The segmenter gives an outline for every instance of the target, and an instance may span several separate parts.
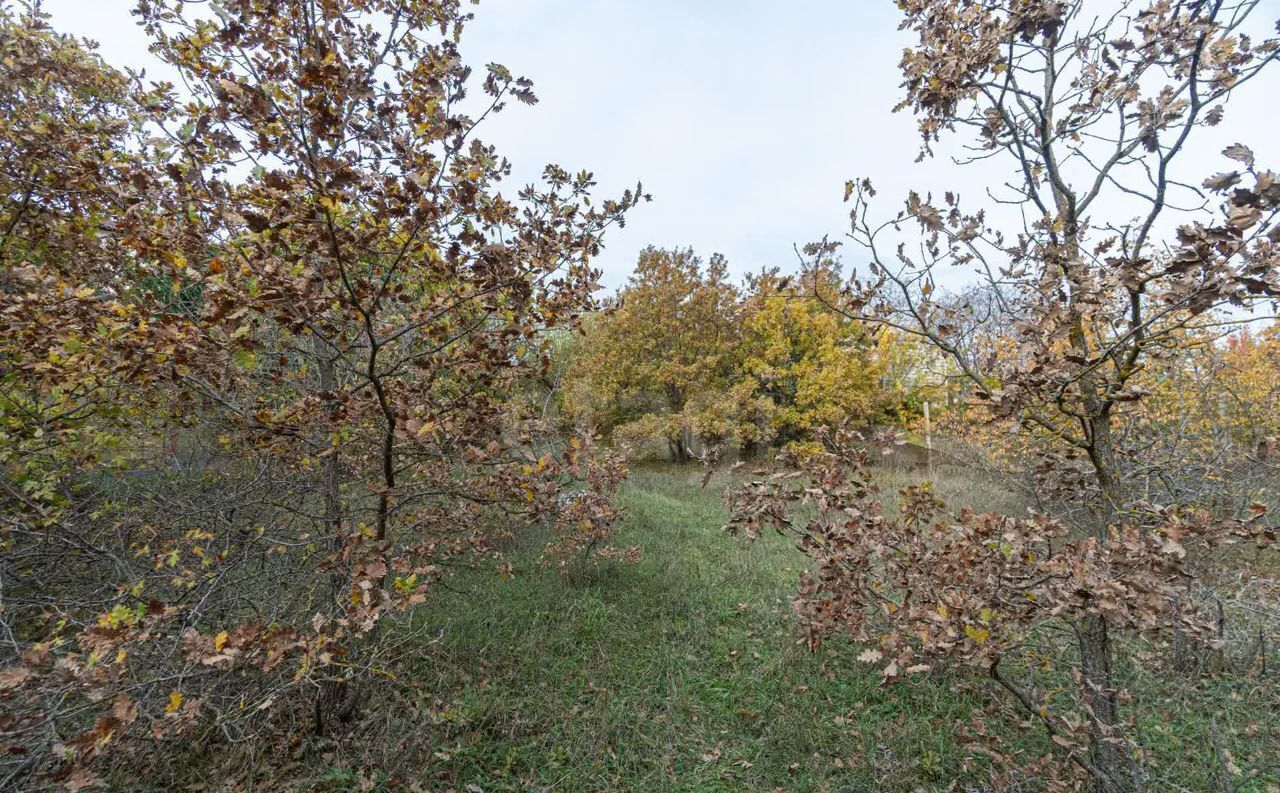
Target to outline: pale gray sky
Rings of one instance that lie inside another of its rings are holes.
[[[899,12],[889,0],[483,0],[463,41],[463,58],[476,67],[495,60],[534,80],[540,105],[514,106],[485,126],[482,136],[514,162],[518,184],[534,178],[546,162],[595,172],[604,192],[616,193],[640,180],[655,200],[636,209],[625,230],[613,232],[599,261],[610,288],[625,281],[639,249],[650,243],[662,246],[692,245],[703,256],[722,251],[738,274],[767,265],[794,266],[793,245],[846,231],[848,210],[840,200],[846,178],[869,175],[880,191],[884,215],[891,215],[908,188],[937,193],[954,188],[974,201],[982,196],[983,174],[951,165],[945,157],[917,165],[918,138],[911,115],[890,112],[900,95],[897,62],[908,35],[898,31]],[[1195,181],[1228,165],[1216,152],[1239,139],[1250,143],[1264,166],[1280,163],[1280,141],[1274,133],[1280,69],[1232,101],[1223,124],[1204,135],[1188,157]],[[130,13],[134,0],[44,0],[58,29],[96,39],[110,63],[139,67],[155,64]],[[1280,0],[1263,0],[1262,32],[1280,15]]]

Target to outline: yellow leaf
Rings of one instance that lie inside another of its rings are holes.
[[[168,703],[165,708],[165,712],[170,713],[176,712],[181,707],[184,697],[180,692],[174,691],[169,696]]]
[[[227,641],[228,641],[229,635],[227,631],[222,631],[215,636],[214,646],[215,652],[221,652]]]

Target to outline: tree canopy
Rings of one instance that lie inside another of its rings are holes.
[[[574,419],[630,444],[666,443],[673,459],[686,461],[699,453],[694,444],[702,446],[734,442],[747,449],[807,440],[818,427],[850,421],[866,425],[882,417],[888,406],[876,341],[863,325],[831,309],[827,302],[840,291],[837,272],[812,272],[798,280],[771,270],[749,277],[740,288],[728,281],[727,262],[717,255],[704,264],[690,249],[669,251],[650,248],[641,253],[636,270],[607,311],[591,318],[571,352],[564,401],[564,410]]]

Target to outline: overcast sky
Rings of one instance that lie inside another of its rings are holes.
[[[532,78],[541,103],[531,108],[517,104],[484,126],[482,136],[513,161],[519,185],[534,178],[546,162],[595,172],[604,192],[616,193],[640,180],[655,200],[635,210],[625,230],[612,232],[600,265],[611,288],[625,281],[639,249],[648,244],[694,247],[701,255],[724,252],[737,274],[770,265],[795,266],[793,246],[847,230],[847,214],[841,198],[846,178],[868,175],[877,184],[887,216],[908,188],[981,196],[984,174],[955,167],[946,158],[915,164],[919,141],[911,115],[890,112],[900,95],[897,61],[909,38],[897,30],[900,14],[888,0],[483,0],[462,42],[464,59],[477,67],[494,60]],[[1224,123],[1203,137],[1188,159],[1196,181],[1229,165],[1216,153],[1237,139],[1250,143],[1264,165],[1280,162],[1280,136],[1274,135],[1280,74],[1272,74],[1232,101]],[[134,0],[44,0],[57,28],[98,40],[104,57],[113,64],[156,69],[130,11]],[[1280,18],[1280,0],[1263,0],[1261,17]]]

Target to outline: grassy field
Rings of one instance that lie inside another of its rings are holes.
[[[346,746],[377,744],[358,764],[335,760],[349,751],[327,751],[312,768],[326,790],[401,789],[475,791],[879,791],[984,790],[989,770],[981,755],[966,750],[954,727],[979,713],[983,697],[939,676],[885,690],[875,674],[853,660],[859,649],[833,642],[816,655],[797,644],[787,609],[802,558],[779,537],[744,546],[721,533],[723,474],[702,491],[694,471],[662,468],[634,472],[624,492],[627,525],[620,542],[644,545],[642,562],[605,567],[589,578],[568,582],[536,565],[536,543],[513,552],[518,575],[502,580],[488,571],[462,574],[419,615],[406,635],[416,637],[395,665],[400,682],[419,694],[380,697],[377,711]],[[1130,680],[1159,692],[1166,709],[1142,714],[1153,725],[1144,733],[1170,783],[1158,789],[1210,790],[1219,775],[1209,741],[1209,714],[1224,735],[1253,735],[1228,744],[1242,767],[1238,790],[1269,790],[1268,743],[1277,736],[1274,685],[1254,687],[1255,701],[1241,701],[1209,682],[1172,684],[1134,673]],[[987,506],[1007,506],[1010,497],[989,485],[967,481],[939,488]],[[1027,729],[1009,737],[1024,752],[1044,751],[1039,733]]]

